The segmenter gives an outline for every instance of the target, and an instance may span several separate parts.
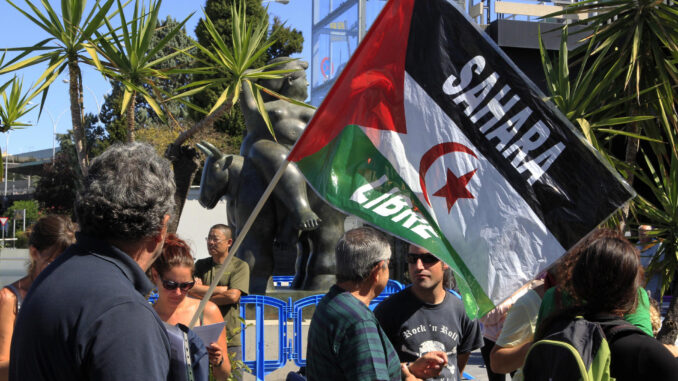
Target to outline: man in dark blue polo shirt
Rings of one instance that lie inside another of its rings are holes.
[[[18,315],[11,346],[10,361],[10,381],[71,380],[167,380],[169,372],[170,347],[163,323],[144,297],[153,287],[145,273],[162,249],[170,213],[173,209],[175,187],[169,163],[156,155],[152,146],[134,143],[111,147],[93,161],[75,205],[75,211],[80,227],[76,243],[46,268],[34,282]]]

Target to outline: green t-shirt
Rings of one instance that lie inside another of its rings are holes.
[[[237,289],[241,291],[243,296],[248,294],[249,290],[250,269],[247,263],[234,256],[229,263],[228,267],[219,281],[217,286],[226,286],[230,289]],[[241,346],[240,333],[241,324],[239,318],[240,314],[239,307],[239,303],[225,305],[218,305],[226,323],[228,346]],[[215,264],[211,258],[204,258],[195,262],[195,276],[199,277],[205,285],[210,285],[215,275],[219,272],[222,266]]]
[[[650,314],[650,309],[649,298],[646,290],[639,286],[638,291],[638,304],[636,310],[632,313],[625,315],[623,319],[634,325],[650,336],[653,336]],[[556,301],[556,288],[552,288],[545,292],[539,311],[537,322],[537,328],[542,321],[552,313],[556,312],[560,308],[569,307],[573,304],[573,300],[567,293],[560,293],[561,298],[559,307]]]

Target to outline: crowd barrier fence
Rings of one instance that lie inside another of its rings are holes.
[[[319,294],[305,297],[296,301],[289,297],[287,302],[269,296],[259,295],[249,295],[240,298],[240,315],[245,320],[247,305],[253,305],[255,313],[255,360],[246,360],[247,332],[243,323],[241,335],[243,362],[249,367],[257,380],[264,380],[265,376],[286,365],[291,360],[298,366],[303,368],[306,364],[306,359],[302,356],[305,345],[303,338],[303,310],[311,306],[316,306],[325,294]],[[266,359],[265,352],[265,346],[266,340],[264,326],[264,311],[265,307],[277,309],[278,333],[278,347],[276,359]],[[370,309],[374,309],[376,305],[390,295],[406,288],[403,284],[394,280],[389,280],[387,287],[370,305]],[[275,287],[284,287],[292,281],[289,277],[284,278],[274,276],[273,280]],[[292,338],[288,333],[288,323],[292,320]],[[465,372],[463,377],[468,380],[474,379]]]

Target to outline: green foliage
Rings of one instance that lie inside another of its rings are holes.
[[[106,130],[103,124],[99,123],[97,117],[94,115],[89,113],[84,115],[84,124],[86,147],[86,154],[91,157],[96,157],[112,144],[119,141],[111,139]],[[59,134],[57,137],[60,147],[60,152],[65,153],[70,159],[68,160],[77,160],[74,144],[73,143],[74,139],[72,131],[69,131],[65,134]],[[74,161],[72,162],[75,164],[78,162]]]
[[[33,86],[28,92],[24,93],[22,89],[23,87],[23,81],[18,79],[16,76],[0,86],[0,96],[1,100],[0,107],[0,132],[6,132],[12,129],[27,127],[29,123],[22,122],[19,120],[37,106],[30,106],[30,101],[44,90],[43,86],[37,88],[34,92],[30,93],[34,88]],[[4,180],[4,161],[0,156],[0,180]],[[4,58],[4,54],[0,58],[0,67]]]
[[[137,140],[147,143],[154,147],[157,153],[162,156],[170,143],[176,139],[180,132],[178,129],[170,129],[165,125],[161,123],[151,123],[142,130],[137,131]],[[224,152],[233,153],[238,153],[239,146],[235,145],[232,138],[226,134],[212,129],[207,129],[198,132],[187,141],[187,145],[193,146],[198,142],[205,140],[215,145]]]
[[[0,132],[6,132],[14,128],[21,128],[29,126],[31,124],[18,121],[22,118],[36,107],[30,105],[30,101],[40,93],[44,88],[40,87],[31,93],[34,87],[31,87],[28,92],[23,93],[23,81],[15,77],[0,86],[0,95],[2,103],[0,105]],[[9,91],[6,89],[11,85]]]
[[[170,130],[178,125],[184,125],[190,123],[187,106],[178,101],[161,100],[161,106],[169,118],[164,122],[154,113],[151,107],[141,95],[137,95],[135,105],[135,123],[138,127],[137,132],[143,135],[147,135],[139,130],[151,125],[157,126],[166,125],[166,129]],[[106,129],[110,143],[127,141],[127,117],[122,108],[124,89],[122,83],[118,81],[111,81],[112,91],[104,96],[104,100],[101,110],[100,119]],[[187,35],[184,26],[176,33],[150,60],[155,61],[162,56],[168,56],[174,52],[182,50],[190,53],[193,49],[194,40]],[[192,81],[192,75],[187,73],[168,73],[166,78],[155,79],[155,85],[161,94],[175,94],[179,88],[188,84]],[[162,61],[155,66],[158,70],[165,71],[174,68],[184,69],[192,67],[193,61],[190,55],[179,54]],[[176,20],[168,16],[164,21],[159,22],[149,45],[153,48],[167,36],[168,32],[181,26]],[[145,89],[151,91],[150,87],[144,84]]]
[[[19,227],[19,223],[23,223],[23,214],[22,212],[25,208],[26,212],[26,226],[34,224],[40,218],[39,207],[38,202],[34,200],[21,200],[17,201],[14,201],[10,207],[7,210],[6,214],[10,219],[9,223],[11,223],[14,219]]]
[[[251,373],[251,369],[239,358],[236,358],[236,353],[229,353],[229,359],[231,362],[231,374],[227,381],[233,381],[242,379],[245,372]],[[252,324],[247,324],[244,318],[238,317],[242,325],[245,325],[245,329],[246,328],[254,325]],[[233,335],[240,335],[242,328],[237,328],[233,331]]]
[[[18,6],[10,0],[6,0],[10,5],[50,36],[46,39],[38,42],[34,46],[13,48],[6,50],[21,52],[0,69],[0,74],[6,73],[43,63],[48,63],[48,67],[35,83],[44,83],[45,89],[42,96],[41,109],[48,92],[49,86],[57,78],[68,68],[70,85],[69,93],[76,140],[80,140],[84,135],[80,124],[82,113],[82,79],[78,63],[90,61],[83,54],[85,45],[93,38],[95,31],[101,27],[106,19],[112,16],[109,12],[115,0],[95,0],[88,13],[85,12],[86,0],[62,0],[60,13],[56,11],[48,1],[40,1],[44,10],[39,9],[31,0],[25,0],[26,10]],[[84,174],[87,170],[87,158],[82,151],[77,153],[80,170]]]
[[[29,231],[17,231],[16,234],[15,248],[27,248],[29,247],[29,243],[30,233]]]
[[[295,53],[299,53],[302,51],[303,47],[304,38],[301,32],[296,29],[290,29],[289,27],[285,27],[283,22],[275,15],[273,23],[270,29],[275,32],[275,36],[276,40],[272,46],[267,50],[267,61],[279,57],[288,57]]]
[[[44,214],[57,214],[72,215],[74,203],[79,185],[79,178],[77,174],[74,147],[70,146],[71,153],[60,152],[56,155],[54,163],[46,164],[42,174],[36,186],[34,197],[39,203]]]
[[[99,117],[101,122],[104,126],[108,135],[108,139],[111,143],[127,141],[127,128],[126,115],[122,110],[122,99],[124,91],[121,82],[111,81],[112,88],[111,93],[104,95],[104,100]],[[139,118],[148,115],[144,112],[134,114],[137,120],[140,125],[145,125],[145,122],[141,122]],[[143,108],[143,103],[140,102],[136,105]],[[137,101],[144,100],[139,95]]]
[[[180,31],[173,36],[156,54],[151,60],[156,61],[161,57],[168,56],[173,52],[182,50],[192,54],[195,50],[194,45],[195,41],[191,37],[187,35],[185,27],[181,26]],[[177,89],[193,81],[191,73],[168,73],[168,78],[156,80],[156,85],[163,94],[175,94]],[[156,65],[158,69],[166,72],[170,69],[188,69],[193,65],[194,61],[189,54],[180,54],[165,60]],[[158,23],[158,27],[153,35],[151,42],[151,48],[157,47],[161,40],[165,38],[170,31],[179,26],[179,22],[169,16],[164,20]],[[169,114],[171,119],[181,121],[189,119],[189,112],[187,107],[178,101],[165,101],[162,105],[163,109]],[[137,103],[137,114],[141,110],[146,110],[146,113],[153,122],[160,122],[161,120],[153,115],[148,105],[144,103]],[[137,120],[142,124],[149,122],[140,118]]]
[[[155,47],[150,44],[156,31],[157,17],[163,0],[149,1],[147,12],[144,4],[138,0],[135,3],[132,19],[128,22],[122,10],[123,6],[121,2],[117,0],[120,20],[120,35],[117,34],[118,28],[114,28],[106,19],[105,23],[109,31],[105,36],[95,31],[97,38],[93,43],[84,45],[98,70],[108,77],[121,83],[124,89],[121,108],[128,113],[128,140],[134,140],[135,123],[134,119],[135,109],[135,99],[138,94],[144,99],[157,116],[163,118],[164,113],[157,100],[163,98],[155,81],[162,79],[169,80],[168,73],[172,73],[173,67],[161,71],[157,66],[175,56],[182,54],[182,50],[177,50],[165,55],[157,55],[174,36],[180,32],[190,15],[180,23],[172,28],[166,28],[166,32],[163,38],[155,41]]]
[[[247,68],[261,67],[271,59],[282,56],[287,56],[291,54],[301,52],[303,44],[303,37],[300,31],[282,26],[281,22],[276,18],[270,30],[275,31],[276,42],[268,48],[266,54],[261,56],[251,63]],[[212,20],[215,28],[225,44],[230,45],[232,41],[232,25],[231,6],[239,2],[235,0],[207,0],[205,6],[205,15]],[[230,113],[223,116],[215,122],[215,128],[219,131],[226,133],[240,141],[245,131],[244,119],[239,108],[233,108]],[[217,101],[226,88],[226,83],[232,83],[234,79],[218,85],[207,88],[192,96],[191,102],[203,110],[209,110]],[[247,19],[268,19],[267,13],[260,0],[245,0]],[[195,32],[199,44],[208,47],[212,40],[205,23],[205,18],[202,18],[196,27]],[[196,81],[207,80],[211,78],[220,78],[222,74],[204,74],[194,76]],[[194,119],[200,119],[204,116],[200,111],[192,110],[191,114]],[[205,54],[199,52],[196,57],[206,59]]]
[[[573,123],[579,126],[587,137],[632,184],[639,194],[632,204],[631,211],[637,225],[652,225],[651,237],[661,244],[650,266],[648,275],[655,273],[663,277],[664,291],[670,285],[678,268],[678,150],[676,143],[678,136],[678,10],[677,4],[646,0],[631,1],[621,0],[598,2],[589,0],[576,3],[560,13],[591,13],[592,17],[577,23],[584,26],[582,37],[588,41],[568,53],[564,33],[557,65],[553,63],[542,48],[542,56],[551,98]],[[575,80],[570,77],[570,69],[579,67]],[[669,316],[673,321],[678,320],[678,316]]]

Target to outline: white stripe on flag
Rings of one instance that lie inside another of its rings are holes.
[[[455,124],[406,72],[405,79],[405,108],[408,134],[366,128],[362,128],[375,146],[390,162],[428,210],[449,241],[468,267],[486,293],[495,304],[503,300],[561,256],[565,250],[529,206],[508,182],[464,135]],[[425,201],[419,179],[419,170],[422,157],[433,146],[449,142],[461,143],[473,151],[478,158],[463,152],[450,152],[436,159],[426,174],[425,182],[431,206]],[[466,187],[475,198],[459,198],[448,213],[446,198],[432,195],[446,185],[447,168],[458,177],[477,170]]]

